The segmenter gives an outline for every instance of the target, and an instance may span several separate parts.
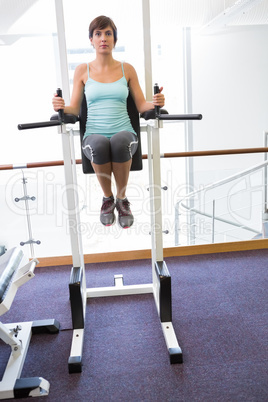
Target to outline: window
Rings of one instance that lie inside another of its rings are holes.
[[[18,1],[6,2],[6,8],[3,17],[6,22],[0,36],[0,45],[1,71],[0,76],[1,98],[1,115],[5,117],[1,122],[1,137],[6,147],[0,147],[0,159],[2,164],[6,163],[21,164],[19,163],[59,159],[61,152],[61,143],[60,138],[55,137],[55,133],[48,129],[38,130],[30,130],[26,132],[19,132],[17,128],[18,123],[49,120],[50,116],[53,112],[51,100],[56,87],[54,41],[54,35],[56,31],[55,8],[53,0],[45,0],[22,2]],[[13,8],[21,12],[14,13]]]
[[[118,33],[118,40],[114,52],[115,59],[128,62],[134,66],[138,74],[141,86],[144,87],[143,41],[143,35],[141,1],[127,2],[124,0],[116,0],[112,1],[106,0],[99,2],[79,0],[73,2],[64,2],[64,10],[65,26],[70,82],[72,85],[72,79],[75,68],[78,64],[87,63],[94,59],[95,53],[91,45],[88,34],[88,30],[90,22],[99,15],[105,15],[111,18],[117,27]]]

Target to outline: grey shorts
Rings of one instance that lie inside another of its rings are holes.
[[[135,153],[138,147],[138,137],[134,134],[128,131],[122,131],[109,138],[100,134],[95,134],[89,135],[85,137],[82,144],[82,148],[83,152],[88,159],[92,162],[96,164],[104,164],[110,162],[124,163],[131,159]]]

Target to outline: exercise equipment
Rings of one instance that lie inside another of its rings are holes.
[[[39,123],[21,124],[17,127],[21,130],[25,129],[55,126],[59,125],[59,131],[62,135],[63,152],[66,186],[69,190],[67,194],[67,199],[69,214],[71,243],[73,263],[69,284],[73,331],[72,345],[68,365],[70,373],[82,372],[82,358],[87,298],[117,296],[151,293],[154,298],[171,364],[183,362],[183,356],[172,323],[171,277],[163,257],[162,225],[161,194],[160,151],[159,129],[163,127],[163,120],[201,120],[203,116],[199,114],[183,115],[170,115],[165,111],[158,109],[149,111],[141,115],[147,122],[148,157],[149,171],[149,185],[151,220],[152,270],[152,283],[133,285],[124,285],[123,275],[114,275],[114,286],[108,287],[86,288],[85,271],[81,237],[79,230],[80,220],[78,208],[77,195],[74,190],[77,184],[77,179],[73,136],[82,134],[70,125],[79,120],[82,128],[85,121],[85,105],[82,104],[81,115],[79,119],[72,115],[65,114],[64,119],[59,115],[54,115],[51,121]],[[83,171],[87,173],[93,172],[90,168],[82,153]],[[136,115],[139,121],[139,114],[129,108],[135,104],[130,100],[127,105],[130,116]],[[160,89],[156,83],[154,90],[155,94]],[[62,95],[59,89],[57,94]]]
[[[27,397],[31,396],[34,397],[48,395],[50,385],[48,381],[41,377],[20,378],[21,373],[26,356],[32,334],[44,332],[53,333],[59,333],[59,324],[55,319],[44,320],[29,322],[22,322],[7,324],[0,323],[0,337],[5,343],[11,347],[11,353],[4,373],[0,382],[0,399],[6,399]],[[34,277],[34,273],[35,267],[38,261],[34,259],[29,262],[24,256],[22,251],[18,248],[13,248],[0,256],[0,316],[9,310],[15,297],[18,288]]]

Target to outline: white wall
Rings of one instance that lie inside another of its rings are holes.
[[[267,50],[268,32],[268,26],[231,27],[211,34],[192,34],[192,41],[193,105],[194,112],[203,113],[203,121],[194,123],[194,149],[215,149],[259,147],[263,146],[263,134],[264,130],[268,131],[268,54]],[[211,170],[211,159],[195,159],[195,165],[198,169]],[[248,166],[246,157],[232,157],[231,164],[237,165],[241,168]],[[213,166],[217,168],[222,163],[222,158],[213,159]],[[254,159],[263,161],[263,153]],[[225,160],[225,165],[229,165],[231,158]]]
[[[227,28],[210,34],[192,33],[192,77],[193,99],[193,113],[203,113],[203,120],[194,122],[193,149],[198,150],[248,148],[262,147],[264,143],[264,131],[268,131],[268,54],[267,50],[268,26],[239,27]],[[212,200],[216,200],[216,215],[221,217],[255,229],[261,231],[264,191],[263,182],[263,170],[246,177],[241,178],[217,189],[203,192],[200,196],[203,200],[197,200],[195,206],[212,215]],[[200,157],[194,158],[194,188],[198,189],[256,165],[264,161],[264,153],[237,155]],[[235,240],[236,234],[231,230],[231,237],[226,240]],[[204,217],[197,215],[197,220],[204,221]],[[254,237],[254,233],[248,232],[248,236]],[[242,239],[241,233],[236,238]],[[202,230],[201,235],[205,238]]]

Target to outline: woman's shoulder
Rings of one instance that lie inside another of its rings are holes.
[[[136,71],[134,67],[129,63],[123,62],[123,64],[125,75],[128,81],[135,75],[136,75]]]
[[[87,63],[81,63],[83,64],[79,64],[75,69],[76,72],[79,73],[85,73],[83,72],[87,71]]]
[[[122,62],[125,70],[131,71],[135,71],[134,67],[129,63],[125,62]]]
[[[88,78],[87,67],[87,63],[81,63],[83,64],[79,64],[75,69],[75,77],[78,81],[82,81],[84,83],[84,85]]]

